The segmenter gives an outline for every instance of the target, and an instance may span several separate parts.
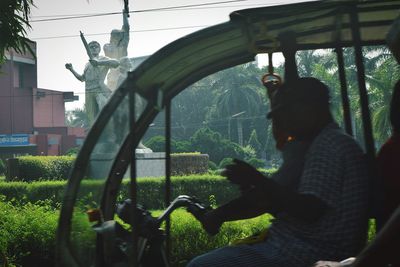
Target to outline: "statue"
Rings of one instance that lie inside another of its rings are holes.
[[[78,74],[73,68],[71,62],[64,65],[79,81],[85,82],[85,104],[90,124],[92,124],[100,109],[104,106],[112,92],[104,83],[105,78],[110,68],[116,68],[120,65],[117,60],[102,56],[99,55],[101,50],[100,44],[96,41],[92,41],[88,45],[81,32],[82,40],[89,56],[89,63],[86,64],[83,74]]]
[[[129,11],[125,9],[123,11],[123,24],[122,29],[115,29],[111,31],[110,42],[104,45],[103,48],[105,56],[114,59],[119,60],[124,57],[127,57],[128,53],[127,50],[130,38],[129,33],[130,28],[128,20]],[[109,88],[113,91],[117,89],[120,72],[115,69],[111,69],[107,77],[107,84]]]

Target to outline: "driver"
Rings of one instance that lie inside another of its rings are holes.
[[[283,186],[271,179],[266,178],[254,168],[244,162],[236,160],[232,165],[228,165],[223,174],[231,182],[251,188],[247,196],[255,205],[250,205],[240,197],[205,214],[202,220],[203,227],[211,234],[216,234],[224,222],[234,220],[249,218],[264,212],[273,212],[275,218],[264,241],[254,244],[246,244],[221,248],[199,256],[193,259],[188,266],[266,266],[270,267],[295,266],[300,267],[309,266],[320,258],[342,259],[353,255],[362,248],[366,241],[368,218],[368,175],[366,171],[366,163],[361,149],[353,138],[343,133],[334,121],[329,108],[329,94],[327,86],[315,78],[296,78],[289,84],[284,84],[277,92],[274,98],[275,103],[268,117],[277,122],[280,128],[296,140],[307,142],[311,144],[305,157],[304,168],[296,188],[292,189]]]

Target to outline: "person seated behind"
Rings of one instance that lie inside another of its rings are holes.
[[[383,183],[384,196],[383,219],[384,224],[390,217],[394,211],[400,204],[400,167],[399,163],[400,155],[400,80],[394,85],[390,107],[390,120],[392,127],[392,135],[381,148],[377,156],[378,174]]]
[[[323,261],[319,261],[312,266],[315,267],[342,267],[346,266],[357,267],[385,267],[389,266],[394,267],[400,266],[400,257],[398,253],[398,249],[400,246],[400,205],[391,216],[391,217],[372,242],[355,258],[350,258],[342,262]]]
[[[390,120],[392,127],[392,135],[381,148],[377,156],[378,174],[383,183],[384,187],[383,224],[385,224],[384,228],[380,230],[375,240],[365,249],[361,253],[357,258],[353,258],[348,262],[352,264],[351,266],[360,266],[364,267],[373,266],[384,266],[390,263],[396,263],[396,266],[400,266],[400,259],[396,250],[400,245],[399,235],[400,231],[400,166],[398,163],[400,156],[400,80],[394,86],[390,107]],[[337,262],[327,261],[320,261],[313,265],[317,267],[328,266],[347,266]],[[385,222],[392,216],[389,223]],[[397,211],[393,216],[392,215],[397,207]]]
[[[368,190],[369,186],[365,160],[361,149],[354,139],[343,133],[333,120],[329,108],[329,96],[328,87],[315,78],[299,78],[289,84],[284,84],[275,96],[276,104],[269,114],[269,118],[275,119],[280,128],[298,140],[312,143],[305,157],[304,169],[295,190],[288,189],[271,179],[266,178],[254,168],[239,160],[227,167],[223,174],[234,183],[251,187],[250,193],[242,196],[205,214],[201,221],[204,228],[211,234],[216,234],[223,222],[254,217],[266,212],[274,212],[275,218],[264,241],[256,244],[224,247],[194,258],[187,266],[280,266],[309,266],[318,259],[323,257],[339,259],[349,256],[360,250],[365,243],[367,230]]]

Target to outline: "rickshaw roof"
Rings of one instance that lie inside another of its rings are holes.
[[[219,70],[254,60],[255,55],[262,53],[277,52],[281,51],[281,45],[278,39],[279,35],[286,32],[291,32],[296,39],[297,50],[344,47],[354,45],[354,37],[352,33],[352,26],[360,30],[361,45],[384,45],[386,36],[393,22],[399,16],[400,0],[365,1],[347,0],[332,0],[328,1],[316,1],[241,10],[230,13],[230,21],[201,30],[186,36],[171,43],[158,51],[142,63],[135,71],[140,77],[136,76],[136,83],[138,90],[146,94],[148,83],[152,83],[155,87],[175,87],[172,91],[168,89],[163,91],[173,96],[196,80]],[[359,21],[358,25],[354,25],[354,18]],[[175,83],[179,80],[179,84]]]

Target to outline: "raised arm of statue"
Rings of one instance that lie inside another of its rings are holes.
[[[114,59],[104,58],[100,58],[102,59],[93,59],[89,60],[90,64],[96,67],[97,66],[105,66],[111,68],[117,68],[119,65],[119,61]]]
[[[66,63],[65,65],[66,69],[68,69],[78,80],[82,82],[86,80],[85,79],[84,75],[78,74],[73,68],[72,64],[70,63]]]
[[[124,9],[123,12],[123,27],[122,25],[123,36],[121,40],[121,46],[123,46],[126,51],[127,49],[130,38],[130,27],[128,18],[129,16],[129,11]],[[127,56],[127,53],[123,55],[123,56]]]

